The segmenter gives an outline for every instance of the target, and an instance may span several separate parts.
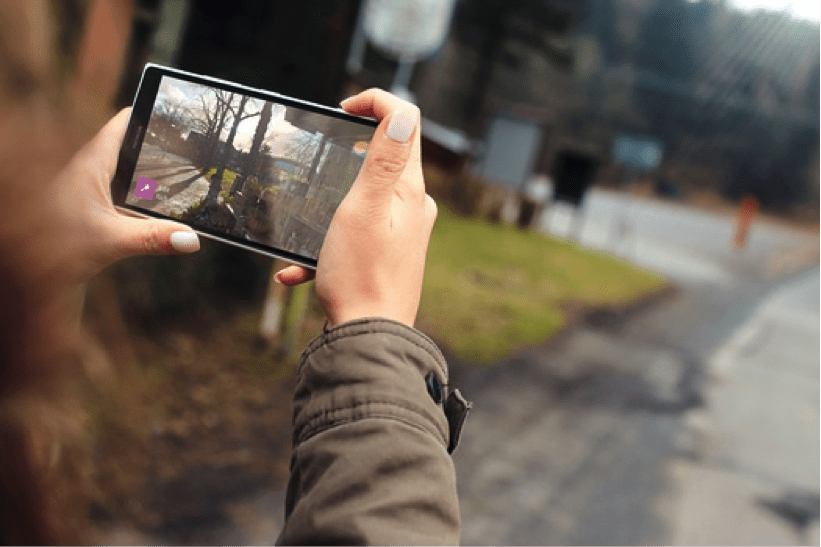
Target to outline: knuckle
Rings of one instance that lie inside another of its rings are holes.
[[[367,101],[373,105],[378,103],[383,100],[386,95],[388,95],[387,92],[382,89],[376,87],[372,87],[362,92],[360,96],[365,97]]]
[[[366,171],[366,176],[378,179],[391,179],[396,177],[403,172],[405,165],[404,160],[400,157],[388,154],[375,156],[368,164]]]
[[[373,98],[375,103],[380,103],[382,106],[390,111],[397,111],[401,109],[413,110],[418,118],[420,114],[419,107],[413,103],[409,102],[386,90],[379,88],[372,88],[368,90]]]
[[[374,98],[383,99],[393,97],[393,95],[389,92],[384,89],[377,87],[371,87],[368,91]]]
[[[161,241],[159,228],[156,226],[151,226],[142,237],[141,246],[144,251],[148,253],[156,253],[160,251],[161,247]]]

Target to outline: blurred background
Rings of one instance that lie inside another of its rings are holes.
[[[144,63],[151,61],[333,106],[368,86],[386,88],[421,106],[426,185],[441,207],[431,244],[418,327],[439,342],[451,365],[452,381],[476,404],[456,454],[465,544],[819,544],[819,6],[816,1],[744,0],[318,0],[311,2],[172,0],[51,0],[47,17],[29,23],[52,28],[59,74],[75,74],[93,124],[133,100]],[[76,383],[83,434],[53,445],[53,463],[67,474],[65,499],[78,499],[79,526],[90,542],[272,544],[283,521],[290,443],[290,397],[298,354],[324,322],[310,286],[287,290],[271,283],[273,260],[205,239],[196,256],[130,259],[94,278],[86,293],[84,374]]]

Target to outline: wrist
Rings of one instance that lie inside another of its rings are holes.
[[[328,313],[326,315],[328,322],[328,328],[331,328],[362,320],[371,319],[382,319],[391,321],[402,324],[410,328],[414,328],[415,318],[415,313],[411,315],[407,313],[403,314],[384,308],[365,307],[360,309],[351,309],[344,312]]]

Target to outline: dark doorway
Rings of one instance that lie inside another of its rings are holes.
[[[599,159],[592,155],[571,151],[563,151],[558,153],[553,167],[554,193],[554,200],[568,202],[576,207],[580,205],[588,189],[592,185],[599,167]]]

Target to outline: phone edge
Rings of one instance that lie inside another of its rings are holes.
[[[190,72],[184,70],[155,63],[149,62],[144,67],[140,85],[146,72],[150,68],[155,68],[161,72],[166,71],[171,72],[183,77],[192,75],[199,78],[216,82],[225,86],[240,88],[244,90],[259,94],[264,94],[276,96],[280,100],[297,103],[303,106],[314,108],[318,108],[340,114],[345,118],[350,118],[354,120],[366,122],[374,127],[378,127],[378,121],[374,118],[354,115],[347,112],[343,108],[329,106],[282,94],[275,91],[248,86],[237,82],[228,81],[221,78]],[[135,97],[139,94],[139,86]]]
[[[194,226],[176,220],[170,217],[149,215],[140,210],[125,207],[115,204],[115,209],[125,214],[139,218],[165,220],[176,222],[191,229],[200,236],[232,245],[241,247],[246,250],[289,262],[313,270],[317,270],[317,264],[307,261],[281,255],[271,251],[254,247],[246,244],[240,241],[236,241],[221,237],[216,235],[201,231]]]

